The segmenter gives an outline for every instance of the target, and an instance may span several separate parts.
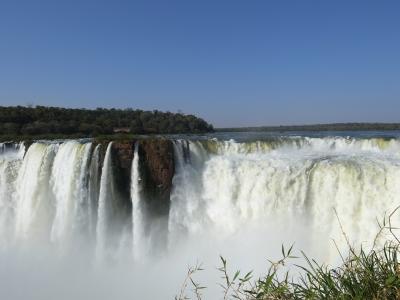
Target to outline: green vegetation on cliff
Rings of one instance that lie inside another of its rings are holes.
[[[16,106],[14,107],[0,107],[0,135],[5,136],[32,136],[59,137],[72,136],[70,137],[108,135],[118,133],[145,134],[201,133],[209,132],[213,131],[213,126],[201,119],[192,115],[188,115],[177,113],[155,111],[148,111],[129,109],[108,109],[98,108],[94,110],[84,109],[73,109],[41,106],[31,107]]]

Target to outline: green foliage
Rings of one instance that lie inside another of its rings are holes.
[[[148,134],[201,133],[213,131],[213,127],[203,120],[192,115],[185,115],[180,113],[160,112],[156,110],[152,111],[147,111],[128,109],[107,109],[99,108],[95,110],[79,109],[71,109],[39,106],[35,107],[29,107],[18,106],[14,107],[0,107],[0,135],[4,137],[7,136],[77,136],[89,136],[108,135],[121,132],[125,133],[140,134]]]
[[[336,268],[330,268],[308,257],[305,253],[301,252],[306,265],[293,265],[300,270],[295,277],[291,276],[287,266],[290,261],[298,257],[292,256],[293,246],[286,250],[282,245],[282,258],[276,262],[270,261],[270,265],[265,275],[253,281],[251,271],[240,277],[241,272],[237,271],[230,275],[227,266],[227,261],[221,256],[221,267],[217,269],[222,273],[222,299],[256,300],[307,299],[331,299],[354,300],[370,299],[377,300],[400,299],[400,263],[399,259],[400,247],[400,241],[394,233],[394,228],[391,224],[391,218],[399,207],[390,214],[389,219],[385,219],[380,225],[379,236],[385,229],[389,231],[394,239],[386,242],[384,246],[367,252],[361,247],[358,251],[348,243],[349,254],[344,258],[338,249],[338,254],[342,259],[342,264]],[[179,300],[190,298],[175,298]],[[344,237],[348,240],[346,235],[343,231]],[[372,244],[375,246],[375,239]],[[292,265],[290,270],[294,270]]]

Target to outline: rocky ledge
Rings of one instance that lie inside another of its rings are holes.
[[[171,140],[163,139],[143,139],[141,140],[134,140],[114,141],[112,145],[112,155],[115,180],[122,197],[129,202],[131,172],[135,143],[139,142],[139,168],[142,190],[142,199],[144,199],[147,207],[147,212],[155,216],[168,214],[169,209],[170,197],[172,186],[172,180],[175,170],[173,143]],[[103,161],[108,142],[102,141],[100,157],[100,161]]]

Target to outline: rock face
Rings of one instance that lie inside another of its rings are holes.
[[[148,207],[148,212],[156,216],[168,214],[170,202],[170,197],[172,186],[172,179],[174,175],[174,153],[172,141],[163,139],[145,139],[139,141],[140,171],[140,175],[142,179],[143,195]]]
[[[25,141],[24,144],[26,152],[33,143],[33,141]]]
[[[113,171],[114,177],[118,186],[118,190],[123,194],[124,198],[130,199],[130,180],[132,163],[134,152],[134,147],[135,141],[125,141],[123,142],[113,142],[112,147]]]
[[[147,139],[119,141],[114,141],[112,145],[113,173],[118,188],[124,201],[130,207],[130,184],[132,162],[134,154],[135,143],[139,142],[139,167],[142,189],[142,198],[145,203],[147,213],[155,217],[167,215],[169,211],[171,188],[172,190],[172,179],[174,175],[174,153],[172,141],[158,138],[159,139]],[[103,162],[108,142],[101,142],[100,161]]]

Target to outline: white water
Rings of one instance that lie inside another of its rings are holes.
[[[98,212],[96,232],[97,242],[96,254],[99,259],[104,259],[106,254],[108,231],[111,226],[112,218],[114,213],[113,211],[114,207],[113,207],[112,203],[115,197],[114,184],[113,179],[113,175],[111,171],[112,166],[111,163],[111,155],[112,143],[109,143],[105,155],[100,184],[100,188],[98,206]]]
[[[141,196],[142,189],[139,168],[139,151],[138,153],[139,144],[135,143],[134,154],[132,162],[131,177],[131,190],[132,212],[132,223],[133,243],[132,247],[133,251],[133,257],[135,261],[140,261],[144,254],[144,250],[146,249],[146,240],[144,236],[144,215]]]
[[[15,183],[18,173],[25,148],[23,144],[13,145],[12,149],[8,149],[6,144],[0,142],[0,241],[1,245],[0,248],[4,248],[6,246],[7,242],[11,240],[15,233],[14,227],[9,225],[14,222],[15,204],[12,195],[15,194]]]
[[[88,190],[89,195],[88,202],[89,200],[88,206],[88,210],[89,236],[91,236],[93,242],[95,235],[96,231],[97,217],[97,210],[99,197],[100,181],[100,164],[99,160],[100,150],[101,145],[97,145],[94,150],[91,159],[90,163],[89,176],[89,183]]]
[[[397,139],[311,138],[301,138],[296,137],[241,143],[230,141],[174,141],[176,166],[168,225],[169,249],[186,237],[210,233],[226,237],[234,235],[249,224],[274,227],[279,224],[280,234],[296,231],[300,223],[308,233],[306,238],[309,245],[318,244],[321,235],[344,242],[334,211],[336,211],[347,234],[358,244],[371,239],[377,230],[375,218],[379,218],[396,207],[400,190],[400,143]],[[89,142],[69,141],[62,143],[34,143],[25,154],[24,145],[0,144],[0,225],[1,239],[9,242],[40,238],[65,249],[72,240],[78,239],[95,242],[98,253],[117,250],[129,238],[134,258],[139,261],[150,250],[145,231],[146,216],[144,212],[140,178],[138,144],[135,145],[131,175],[131,199],[132,203],[131,234],[126,234],[125,220],[118,220],[123,215],[119,191],[114,182],[111,143],[107,147],[100,178],[99,144],[94,150]],[[330,252],[325,249],[324,254],[329,261]]]
[[[57,151],[58,146],[54,144],[49,145],[40,143],[35,143],[28,150],[24,158],[16,180],[15,195],[13,201],[15,205],[15,229],[16,231],[15,238],[20,240],[45,239],[49,235],[51,222],[54,214],[54,208],[53,204],[54,198],[50,184],[53,161]]]
[[[216,141],[190,142],[189,159],[183,154],[187,141],[180,141],[175,144],[178,174],[175,176],[169,223],[170,235],[213,235],[217,238],[232,236],[250,224],[267,228],[266,234],[279,236],[282,242],[292,243],[297,242],[320,255],[323,260],[333,262],[338,256],[330,239],[334,239],[342,248],[347,247],[335,213],[335,209],[345,232],[356,245],[366,242],[371,243],[378,229],[375,218],[381,218],[400,204],[400,142],[396,140],[387,141],[380,139],[361,140],[340,138],[292,138],[284,141],[237,143],[233,141],[218,142]]]
[[[133,244],[128,241],[132,236],[132,232],[129,232],[132,228],[131,224],[128,225],[125,217],[126,213],[122,204],[121,196],[117,188],[113,172],[112,155],[112,143],[109,143],[106,152],[103,165],[100,183],[100,187],[98,205],[96,236],[96,254],[97,260],[103,261],[106,260],[115,260]]]
[[[51,230],[51,242],[60,243],[66,242],[87,230],[87,226],[85,226],[88,221],[88,217],[84,208],[88,206],[87,201],[88,197],[86,177],[89,153],[90,153],[91,144],[82,145],[76,142],[68,142],[61,145],[55,158],[52,170],[51,181],[55,198],[55,214]]]
[[[253,268],[252,263],[264,266],[265,260],[279,252],[281,243],[289,244],[296,243],[296,247],[323,261],[334,263],[339,258],[331,240],[334,239],[343,250],[346,246],[335,212],[352,243],[369,247],[378,230],[375,218],[381,218],[400,204],[400,141],[396,139],[385,140],[378,138],[362,139],[335,137],[323,138],[288,137],[262,141],[243,142],[208,140],[198,141],[174,140],[175,171],[167,231],[146,230],[158,224],[145,213],[140,168],[139,144],[135,143],[130,182],[130,199],[133,209],[126,211],[114,174],[112,143],[108,144],[103,162],[100,153],[101,145],[94,147],[89,142],[75,141],[51,143],[43,142],[33,143],[26,152],[23,144],[11,145],[0,144],[0,249],[36,245],[50,245],[50,253],[64,254],[72,253],[75,260],[83,250],[93,253],[84,260],[134,261],[135,268],[141,268],[139,263],[147,262],[142,271],[150,283],[155,274],[146,273],[152,261],[156,261],[153,271],[158,274],[173,269],[176,274],[184,276],[184,264],[224,254],[233,256],[245,268]],[[150,258],[157,240],[166,231],[168,242],[164,262]],[[181,278],[175,279],[171,274],[172,290],[178,292]],[[146,289],[139,276],[135,285],[136,292]],[[394,221],[399,221],[397,214]]]

